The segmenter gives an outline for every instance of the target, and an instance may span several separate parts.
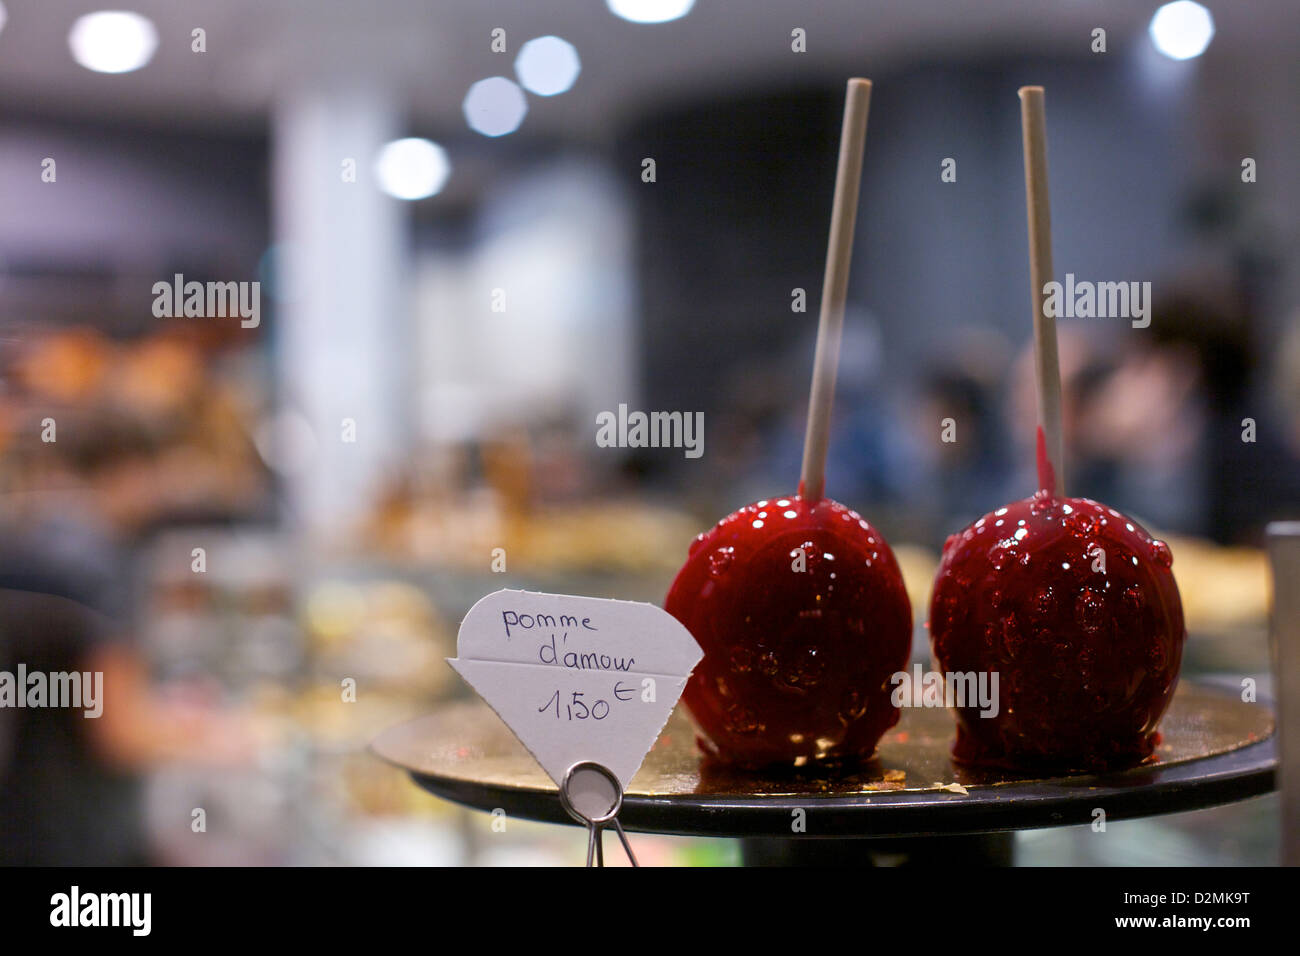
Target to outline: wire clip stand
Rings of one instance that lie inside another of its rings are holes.
[[[561,802],[566,812],[578,822],[586,826],[589,832],[586,866],[603,866],[603,830],[612,824],[634,868],[639,866],[625,833],[617,817],[623,803],[623,789],[617,777],[607,767],[593,761],[579,761],[567,770],[559,790]]]

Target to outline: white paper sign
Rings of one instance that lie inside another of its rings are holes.
[[[687,629],[667,612],[652,604],[503,589],[483,598],[472,607],[459,628],[457,656],[447,662],[486,700],[559,786],[568,768],[583,759],[598,762],[613,772],[625,789],[657,737],[703,653]]]

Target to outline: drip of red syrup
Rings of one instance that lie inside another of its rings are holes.
[[[1036,453],[1039,490],[1053,496],[1055,495],[1056,483],[1055,471],[1047,454],[1045,436],[1042,426],[1038,425],[1036,436]]]

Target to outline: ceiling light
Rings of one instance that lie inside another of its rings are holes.
[[[693,8],[694,0],[606,0],[608,8],[616,15],[626,20],[637,23],[659,23],[671,21],[686,15]]]
[[[107,73],[124,73],[139,69],[150,61],[158,45],[158,33],[152,21],[136,13],[125,11],[101,11],[84,15],[76,20],[69,31],[68,41],[73,57],[79,65],[93,71]]]
[[[1214,20],[1208,9],[1192,0],[1179,0],[1162,6],[1154,13],[1148,30],[1154,45],[1164,55],[1177,60],[1185,60],[1201,55],[1209,45],[1215,33]]]
[[[445,150],[437,144],[423,138],[404,138],[387,143],[380,151],[375,162],[375,173],[382,191],[396,198],[406,200],[419,200],[439,193],[449,177],[451,166]]]
[[[511,133],[520,126],[528,109],[525,96],[519,86],[507,78],[498,76],[476,82],[470,89],[463,102],[463,112],[470,127],[483,135],[494,137]]]
[[[515,71],[521,85],[530,92],[542,96],[553,96],[567,91],[574,83],[581,70],[581,64],[576,50],[570,43],[556,36],[549,35],[530,40],[521,47],[515,62]]]

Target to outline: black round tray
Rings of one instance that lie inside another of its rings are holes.
[[[644,832],[731,837],[791,837],[794,810],[804,810],[802,839],[821,837],[911,837],[982,833],[1091,823],[1098,807],[1112,820],[1199,809],[1267,793],[1275,787],[1274,713],[1263,703],[1245,703],[1218,690],[1183,682],[1160,726],[1163,740],[1152,762],[1121,772],[1036,779],[972,774],[954,767],[948,753],[953,730],[952,717],[942,709],[906,709],[898,726],[886,735],[872,764],[849,776],[813,771],[778,776],[731,771],[702,761],[689,720],[679,706],[627,790],[620,819],[626,829]],[[383,732],[371,746],[379,756],[408,772],[417,784],[436,795],[473,808],[552,823],[573,823],[559,803],[557,788],[488,706],[477,701],[447,705],[437,712]]]

